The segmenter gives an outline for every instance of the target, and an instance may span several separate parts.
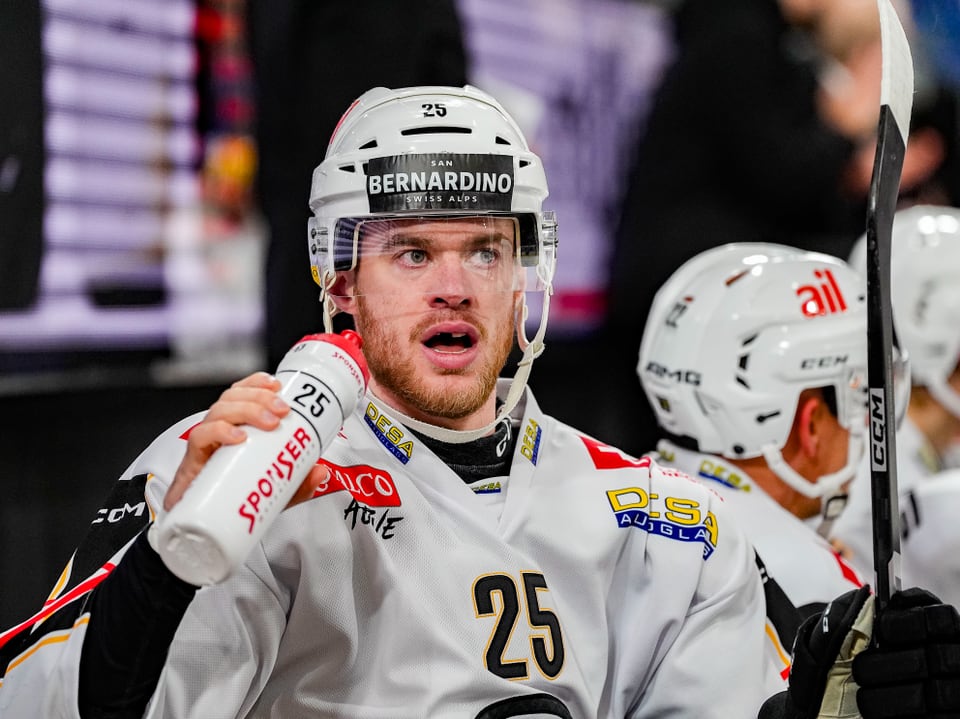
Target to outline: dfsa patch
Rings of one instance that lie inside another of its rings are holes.
[[[607,491],[608,499],[619,527],[632,527],[656,535],[679,541],[701,543],[703,547],[703,558],[707,559],[717,549],[718,529],[715,515],[711,511],[703,512],[698,501],[687,498],[668,496],[661,501],[658,494],[650,493],[640,487],[628,487]]]

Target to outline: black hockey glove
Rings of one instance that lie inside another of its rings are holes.
[[[864,719],[906,719],[960,717],[960,617],[955,607],[943,603],[933,594],[917,588],[912,588],[894,594],[874,626],[878,645],[861,652],[853,661],[853,676],[859,687],[857,702]]]
[[[869,640],[869,627],[862,627],[863,619],[872,616],[871,607],[866,607],[868,600],[872,603],[869,586],[864,586],[842,595],[827,605],[822,613],[810,616],[801,624],[795,639],[788,691],[773,696],[762,706],[758,719],[817,719],[825,702],[834,705],[844,704],[851,712],[846,714],[831,710],[833,716],[856,716],[854,687],[849,682],[849,664],[853,653]]]

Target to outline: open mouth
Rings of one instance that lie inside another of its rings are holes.
[[[474,339],[468,332],[437,332],[426,339],[424,343],[427,347],[435,351],[443,353],[455,354],[464,352],[474,346]]]

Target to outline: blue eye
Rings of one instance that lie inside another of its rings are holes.
[[[499,251],[490,247],[478,249],[475,254],[477,263],[483,266],[490,266],[496,264],[500,257]]]
[[[415,249],[409,249],[400,254],[400,258],[407,264],[416,266],[424,264],[427,259],[427,254],[425,250],[417,248]]]

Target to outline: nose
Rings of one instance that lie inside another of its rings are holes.
[[[457,253],[449,252],[443,254],[431,274],[431,285],[428,290],[431,297],[431,306],[437,307],[450,306],[469,306],[473,300],[473,292],[469,269],[464,267],[462,260]]]

